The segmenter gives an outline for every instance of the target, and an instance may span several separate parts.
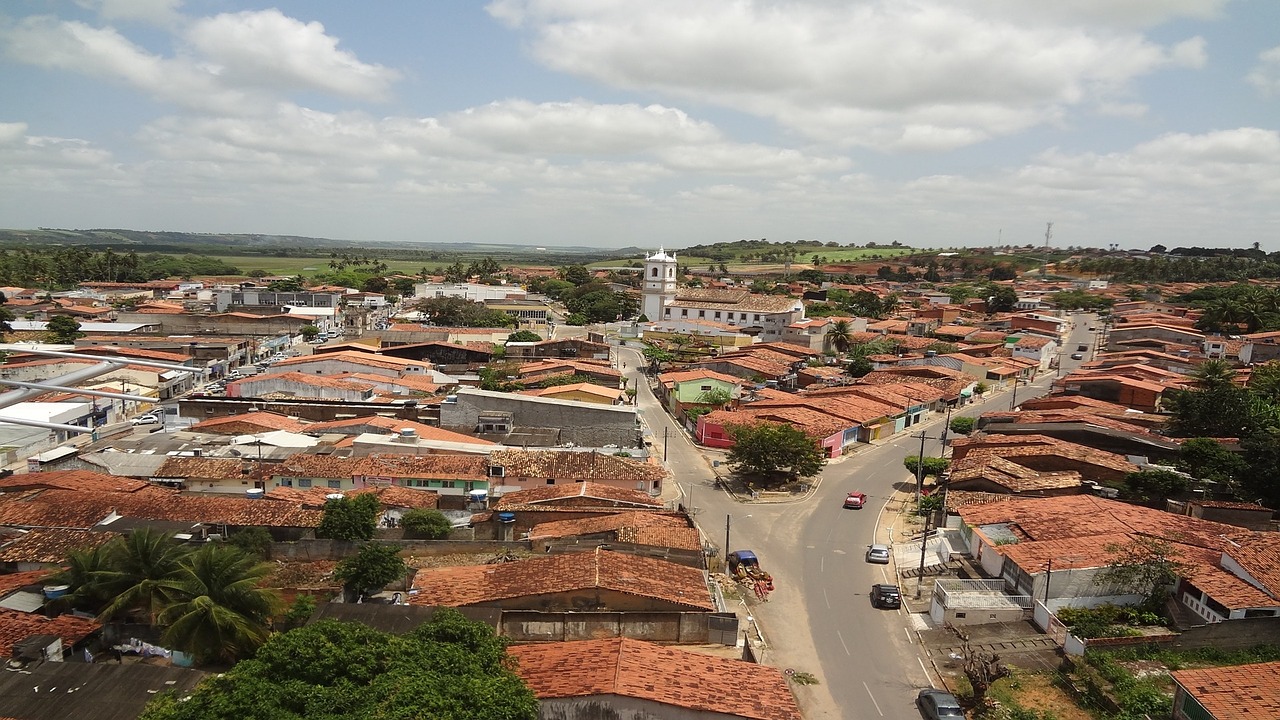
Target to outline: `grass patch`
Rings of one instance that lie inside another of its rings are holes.
[[[1003,717],[1009,720],[1096,720],[1099,716],[1093,712],[1079,706],[1074,697],[1058,685],[1056,673],[1033,673],[1014,668],[1011,676],[999,680],[993,684],[988,693],[989,697],[999,701],[1004,713],[995,717]]]

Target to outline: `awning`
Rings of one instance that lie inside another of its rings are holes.
[[[972,397],[974,393],[973,389],[965,389],[960,391],[960,397]]]

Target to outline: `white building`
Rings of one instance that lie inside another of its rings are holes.
[[[434,283],[415,283],[414,297],[421,298],[456,297],[478,302],[489,300],[524,299],[527,292],[521,287],[514,285],[491,285],[476,283]]]
[[[667,254],[661,247],[658,252],[645,258],[643,296],[641,311],[648,320],[655,321],[664,319],[663,309],[675,299],[677,290],[677,260],[674,254]]]

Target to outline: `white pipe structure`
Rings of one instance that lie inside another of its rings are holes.
[[[98,364],[52,379],[46,383],[35,383],[12,381],[0,381],[0,385],[8,385],[20,388],[0,394],[0,410],[52,391],[61,391],[75,394],[96,395],[143,402],[156,402],[154,398],[86,390],[70,386],[114,371],[124,365],[136,365],[196,374],[203,374],[202,369],[185,366],[117,356],[106,356],[22,348],[19,352],[45,356],[94,361]],[[0,416],[0,422],[72,432],[91,433],[95,428]]]
[[[132,401],[154,403],[157,399],[145,396],[79,388],[72,388],[44,383],[38,383],[0,379],[0,386],[12,386],[22,388],[36,388],[46,391],[63,391],[80,395]]]

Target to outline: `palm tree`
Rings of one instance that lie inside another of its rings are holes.
[[[825,338],[832,346],[836,351],[841,353],[846,352],[853,343],[853,333],[851,323],[847,320],[838,320],[832,323],[826,334]]]
[[[1231,385],[1235,378],[1235,371],[1229,362],[1219,359],[1209,359],[1200,364],[1191,374],[1200,386],[1207,389],[1219,388]]]
[[[171,601],[169,582],[178,577],[182,568],[182,561],[190,552],[187,548],[175,542],[171,534],[143,528],[107,545],[108,567],[95,573],[95,581],[103,593],[112,598],[100,612],[99,619],[104,620],[115,618],[135,612],[145,613],[149,623],[154,624],[158,615]]]
[[[101,545],[93,549],[72,550],[64,563],[64,570],[56,576],[55,582],[70,586],[71,592],[54,602],[59,606],[75,608],[97,613],[111,598],[101,582],[101,574],[110,568],[111,555],[107,546]]]
[[[276,590],[261,587],[261,582],[273,572],[271,566],[230,546],[207,545],[182,559],[179,576],[165,581],[165,589],[173,600],[158,616],[158,622],[165,627],[162,641],[168,646],[193,655],[200,662],[215,660],[233,661],[250,654],[266,640],[270,633],[269,622],[272,615],[281,609],[281,600]]]

